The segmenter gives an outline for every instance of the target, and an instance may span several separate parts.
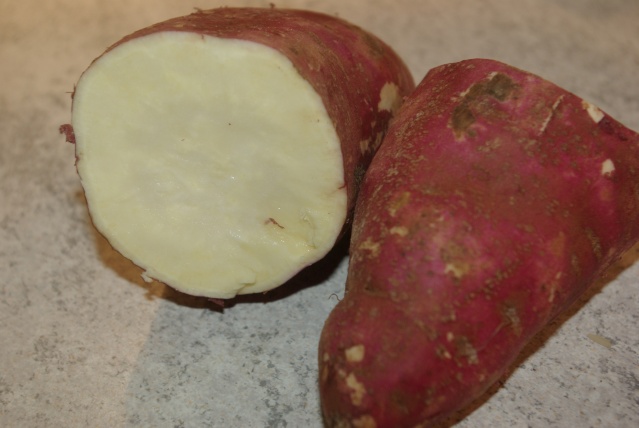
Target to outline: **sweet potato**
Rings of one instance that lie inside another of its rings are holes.
[[[537,76],[492,60],[475,59],[433,68],[398,112],[364,179],[355,212],[345,296],[326,320],[319,346],[319,378],[323,411],[328,427],[404,427],[427,426],[461,408],[480,395],[502,375],[531,337],[579,296],[614,261],[639,239],[639,135],[577,96]]]
[[[310,11],[278,9],[222,8],[200,11],[153,25],[121,39],[94,61],[82,75],[74,91],[71,123],[60,128],[76,146],[76,164],[94,225],[118,251],[145,270],[144,279],[156,278],[185,293],[227,299],[238,294],[263,292],[282,284],[304,267],[325,256],[340,235],[353,208],[359,182],[387,128],[388,121],[414,83],[408,69],[392,49],[372,34],[343,20]]]

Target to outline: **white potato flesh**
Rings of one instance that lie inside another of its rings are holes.
[[[145,277],[157,279],[185,293],[218,298],[265,291],[277,287],[304,267],[322,258],[332,248],[345,222],[347,200],[340,142],[321,98],[284,55],[269,47],[248,41],[215,38],[187,32],[160,32],[125,42],[98,59],[81,77],[74,95],[72,123],[76,140],[77,167],[95,226],[119,252],[145,270]]]

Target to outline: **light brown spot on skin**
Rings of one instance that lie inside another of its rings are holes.
[[[359,145],[360,147],[360,152],[364,155],[368,153],[370,149],[370,145],[371,141],[370,139],[368,139],[360,141]]]
[[[370,252],[370,257],[374,258],[378,257],[381,251],[380,244],[371,240],[371,238],[367,238],[359,247],[360,250],[365,250]]]
[[[589,241],[590,241],[593,252],[598,260],[602,259],[603,254],[600,240],[593,230],[587,227],[584,231]]]
[[[438,345],[435,350],[436,355],[440,358],[449,360],[452,359],[452,355],[450,353],[444,346],[440,345]]]
[[[581,269],[579,259],[576,254],[572,254],[571,259],[571,265],[572,269],[575,274],[579,274],[581,271]]]
[[[558,272],[555,277],[555,279],[551,282],[550,286],[548,302],[552,303],[555,297],[556,293],[562,274],[562,272]]]
[[[326,383],[328,379],[329,375],[329,369],[327,365],[325,365],[322,367],[321,376],[321,381],[322,383]]]
[[[498,139],[494,139],[492,140],[487,141],[482,145],[481,145],[476,149],[479,151],[485,153],[489,153],[501,147],[501,141]]]
[[[373,143],[373,151],[375,151],[376,152],[381,145],[382,142],[384,137],[384,133],[382,132],[378,132],[376,135],[375,141]]]
[[[603,162],[602,161],[601,170],[601,175],[605,177],[611,177],[613,173],[615,170],[615,166],[612,160],[608,159]]]
[[[358,363],[364,360],[365,352],[365,346],[361,344],[350,347],[345,350],[345,354],[346,360],[350,363]]]
[[[456,262],[452,263],[448,263],[445,265],[444,274],[452,274],[457,280],[461,279],[468,273],[470,269],[470,265],[468,263],[460,262]]]
[[[522,332],[522,328],[520,318],[516,307],[511,305],[506,304],[501,308],[501,312],[504,317],[506,321],[512,328],[516,336],[520,336]]]
[[[398,236],[403,237],[407,236],[408,232],[408,230],[406,227],[400,226],[395,226],[390,229],[390,233],[393,235],[397,235]]]
[[[390,215],[395,218],[397,211],[404,207],[410,201],[411,195],[409,192],[403,192],[396,200],[391,203],[388,210]]]
[[[353,405],[357,406],[361,406],[363,398],[366,394],[366,390],[364,386],[356,377],[352,372],[345,379],[347,387],[351,390],[350,395],[351,401]]]
[[[478,355],[477,351],[467,337],[463,336],[458,338],[455,342],[456,347],[458,355],[467,359],[468,364],[479,364]]]
[[[399,88],[396,84],[392,82],[387,82],[382,88],[380,92],[380,100],[378,104],[378,111],[388,111],[394,114],[398,109],[402,102],[402,99],[399,94]]]
[[[556,237],[550,240],[548,248],[552,254],[556,257],[562,257],[564,253],[566,245],[566,238],[564,233],[560,232]]]
[[[398,175],[399,174],[399,170],[395,167],[392,167],[388,169],[386,173],[386,177],[394,177]]]

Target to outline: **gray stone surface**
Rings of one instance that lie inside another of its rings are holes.
[[[317,388],[316,347],[322,323],[342,292],[347,264],[345,245],[338,246],[329,257],[268,296],[243,298],[222,311],[206,301],[175,293],[160,284],[142,282],[139,270],[113,251],[91,226],[73,164],[73,149],[56,130],[70,118],[70,92],[83,69],[110,44],[133,30],[163,19],[218,5],[268,6],[269,2],[110,0],[0,1],[0,427],[321,427]],[[633,129],[639,129],[639,2],[632,0],[403,0],[333,1],[275,1],[278,7],[308,8],[339,15],[378,34],[404,57],[418,81],[433,66],[472,57],[491,57],[533,71],[590,100]],[[567,312],[535,338],[506,376],[477,402],[445,424],[466,427],[639,427],[639,250],[638,246]]]

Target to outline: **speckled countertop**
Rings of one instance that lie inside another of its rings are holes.
[[[321,427],[316,379],[317,340],[324,320],[342,292],[347,262],[345,244],[339,245],[328,257],[270,295],[239,299],[222,311],[205,300],[182,295],[157,283],[145,284],[138,269],[112,250],[91,226],[74,166],[73,149],[56,130],[70,118],[70,92],[81,71],[107,46],[125,34],[156,21],[219,5],[269,6],[266,1],[26,0],[0,0],[0,427]],[[594,103],[631,128],[639,130],[639,4],[636,0],[408,0],[326,1],[274,1],[278,7],[308,8],[336,14],[378,34],[403,56],[418,80],[435,65],[473,57],[492,57],[546,77]],[[465,427],[639,427],[639,250],[637,246],[579,301],[535,339],[504,378],[472,406],[444,424]]]

